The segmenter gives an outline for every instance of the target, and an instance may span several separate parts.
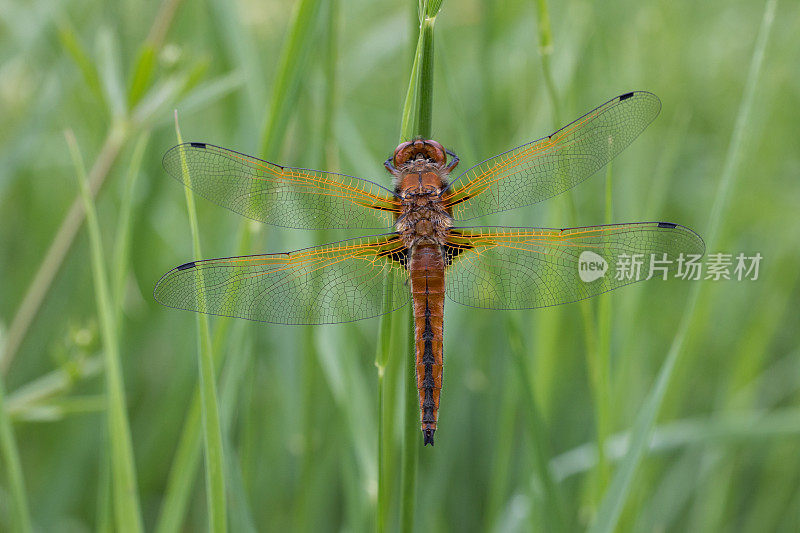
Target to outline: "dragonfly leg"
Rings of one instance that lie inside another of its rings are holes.
[[[452,172],[458,164],[460,160],[456,154],[449,150],[445,149],[446,154],[450,156],[451,160],[445,169],[448,173]]]
[[[384,163],[385,168],[393,175],[398,177],[399,173],[399,172],[395,166],[394,167],[393,160],[394,156],[390,156]]]

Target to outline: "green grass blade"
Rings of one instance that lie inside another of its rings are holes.
[[[53,280],[60,269],[66,256],[83,221],[84,212],[80,198],[76,198],[62,221],[23,298],[9,327],[3,352],[0,356],[0,373],[6,373],[10,365],[51,287]],[[100,152],[89,174],[90,187],[95,194],[108,175],[128,135],[126,128],[116,123],[110,127]]]
[[[410,80],[405,99],[401,119],[401,127],[400,142],[405,141],[417,136],[429,139],[431,133],[432,115],[434,48],[433,31],[435,23],[435,16],[424,18],[420,26],[420,30],[410,76]],[[423,6],[423,10],[428,9]]]
[[[597,533],[614,531],[625,503],[630,493],[633,478],[643,456],[677,360],[681,352],[697,306],[701,284],[695,283],[692,288],[681,323],[654,385],[645,400],[633,426],[630,449],[614,477],[601,503],[596,520],[589,531]],[[741,145],[749,119],[758,79],[774,17],[777,0],[767,0],[746,80],[743,97],[739,107],[710,219],[706,235],[708,245],[713,246],[716,241],[724,210],[727,205],[736,169],[741,158]]]
[[[253,349],[250,341],[242,340],[243,324],[239,322],[234,344],[236,356],[225,359],[225,367],[220,374],[220,395],[223,436],[225,440],[226,470],[230,495],[230,522],[232,530],[238,532],[253,532],[258,530],[253,523],[251,511],[249,507],[247,494],[241,470],[240,460],[231,440],[231,428],[237,403],[241,385],[245,380],[248,369],[252,368]]]
[[[738,111],[719,184],[710,216],[708,228],[705,233],[706,243],[710,250],[715,246],[723,216],[724,210],[728,207],[729,199],[738,167],[742,156],[742,144],[749,120],[767,44],[774,19],[778,0],[767,0],[745,83],[744,92]]]
[[[5,406],[5,392],[2,378],[0,378],[0,455],[5,468],[10,497],[10,526],[15,530],[22,532],[31,532],[31,522],[23,473],[17,445],[11,420]]]
[[[105,99],[99,74],[97,69],[91,58],[78,38],[74,29],[67,21],[61,21],[58,26],[58,36],[64,49],[72,59],[83,75],[84,81],[89,89],[98,100],[105,103]]]
[[[178,447],[171,467],[164,500],[155,530],[160,533],[173,533],[180,530],[187,506],[199,457],[200,413],[200,398],[198,390],[193,397],[190,409],[186,416]],[[313,40],[313,31],[306,27],[296,27],[310,24],[309,16],[295,16],[289,35],[296,40],[286,43],[271,97],[269,121],[261,145],[265,151],[261,156],[270,157],[280,144],[288,121],[277,122],[277,110],[293,107],[293,102],[296,98],[296,92],[288,92],[287,87],[297,85],[305,71],[303,63],[299,60],[298,53],[309,45],[304,41]],[[196,97],[191,93],[186,97],[184,109],[189,109],[220,96],[241,83],[241,75],[235,73],[229,76],[223,76],[218,83],[212,82],[198,88]],[[249,221],[242,221],[238,233],[238,255],[244,255],[249,247]],[[229,320],[223,318],[218,321],[213,353],[219,359],[217,347],[224,343],[223,331]],[[222,89],[203,90],[203,87],[218,87]]]
[[[275,80],[269,112],[262,135],[260,150],[261,155],[267,157],[271,156],[281,140],[282,135],[277,134],[285,131],[289,116],[290,110],[294,108],[293,103],[297,97],[300,74],[305,66],[312,39],[313,32],[317,26],[316,22],[320,4],[319,0],[301,0],[295,11],[289,35],[279,61],[278,74]]]
[[[388,418],[392,416],[387,407],[386,394],[386,367],[392,347],[391,342],[392,320],[394,313],[389,313],[381,316],[378,331],[378,340],[375,361],[377,372],[378,438],[377,465],[378,477],[378,489],[376,519],[376,531],[381,532],[386,531],[386,524],[389,507],[387,469],[385,458],[388,453],[386,449],[388,440],[385,434],[385,427]],[[393,272],[386,273],[383,309],[389,309],[393,308],[392,280]]]
[[[611,399],[611,345],[612,323],[612,299],[610,294],[604,293],[598,297],[597,328],[597,351],[595,384],[597,405],[596,412],[596,426],[598,445],[598,450],[604,450],[603,444],[608,437],[613,425],[611,418],[613,413]],[[607,485],[611,473],[604,452],[599,455],[598,465],[595,474],[594,488],[591,500],[595,502],[599,501]],[[605,188],[605,224],[613,224],[613,183],[612,164],[608,163],[606,171]]]
[[[419,427],[419,410],[418,393],[414,377],[414,373],[407,370],[405,365],[400,366],[406,376],[404,380],[405,386],[403,436],[403,449],[401,461],[401,502],[400,531],[406,532],[413,531],[416,499],[416,484],[420,434]],[[406,313],[408,330],[406,347],[407,353],[414,354],[414,321],[410,313]]]
[[[528,420],[527,427],[529,433],[531,453],[536,479],[536,485],[540,487],[541,496],[544,502],[541,516],[532,513],[531,518],[539,528],[542,521],[544,531],[568,531],[563,497],[560,489],[553,475],[550,465],[552,454],[547,438],[550,433],[541,413],[534,394],[534,390],[530,381],[531,372],[528,359],[529,355],[526,349],[518,317],[510,316],[507,321],[508,338],[513,359],[518,369],[518,374],[523,381],[524,400],[522,404],[526,407],[523,410]]]
[[[322,446],[318,438],[320,430],[320,419],[319,390],[325,386],[321,365],[321,356],[316,349],[316,340],[320,333],[320,328],[311,326],[303,332],[302,376],[302,448],[294,507],[293,529],[303,532],[310,529],[317,504],[314,500],[315,492],[312,488],[320,478],[320,473],[323,466],[320,456]],[[337,97],[338,85],[337,81],[340,43],[340,6],[338,0],[330,0],[325,7],[321,16],[323,37],[319,40],[324,49],[320,60],[323,79],[322,93],[317,106],[308,110],[321,116],[318,127],[314,127],[314,166],[325,169],[334,169],[338,167],[337,146],[333,132],[333,128],[338,101]],[[331,241],[327,231],[323,230],[319,232],[319,242]]]
[[[705,418],[694,418],[677,420],[655,427],[647,444],[647,451],[652,454],[673,452],[685,448],[695,447],[700,444],[730,445],[734,446],[744,441],[776,439],[800,435],[800,411],[794,406],[765,413],[763,409],[743,411]],[[581,473],[587,472],[596,467],[598,457],[593,443],[589,442],[567,451],[553,458],[551,465],[557,479],[562,480]],[[629,431],[612,435],[606,443],[606,454],[611,461],[624,461],[633,444]]]
[[[590,493],[590,506],[595,507],[606,482],[608,467],[604,454],[602,443],[606,437],[608,422],[610,415],[608,384],[609,379],[606,353],[601,346],[594,308],[591,301],[583,300],[578,304],[581,313],[586,365],[593,396],[597,449],[599,459],[593,489]],[[539,38],[539,50],[546,93],[549,97],[554,130],[562,127],[560,101],[557,93],[550,63],[553,47],[553,35],[550,22],[548,1],[544,0],[537,0],[537,31]],[[571,189],[563,196],[569,221],[574,226],[578,224],[577,209],[574,194]],[[551,318],[543,319],[545,328],[560,328],[562,323],[556,314]],[[610,190],[606,190],[607,207],[610,202]],[[555,332],[548,332],[545,338],[554,338]],[[601,320],[606,319],[605,325],[610,328],[607,314]]]
[[[140,173],[143,156],[149,140],[149,132],[145,132],[140,135],[135,144],[126,175],[117,228],[114,243],[112,275],[113,300],[116,311],[116,323],[120,323],[123,308],[125,283],[129,265],[132,227],[131,223],[135,189]]]
[[[537,28],[539,39],[539,52],[542,63],[542,70],[545,83],[545,87],[551,103],[553,122],[556,129],[562,127],[559,102],[550,64],[550,59],[553,49],[553,40],[547,0],[536,0],[537,14]]]
[[[417,107],[415,114],[415,123],[412,130],[412,137],[418,136],[426,139],[431,137],[433,103],[434,71],[434,31],[435,17],[426,16],[421,25],[419,47],[415,56],[419,58],[419,74],[415,90],[414,101]]]
[[[407,91],[401,116],[401,131],[400,140],[401,142],[409,140],[413,135],[413,130],[415,114],[416,110],[415,105],[417,94],[415,90],[419,83],[420,59],[420,53],[415,53],[410,76],[410,82]],[[422,42],[423,36],[421,31],[418,38],[417,47],[418,51],[422,49]]]
[[[213,359],[208,315],[197,312],[198,336],[198,357],[199,381],[205,455],[206,459],[206,491],[208,510],[209,530],[216,532],[223,532],[227,530],[227,505],[225,491],[224,458],[219,412],[219,404],[217,394],[215,365]],[[193,254],[198,259],[202,257],[197,218],[193,194],[187,184],[185,195],[193,243]],[[186,162],[182,161],[183,172],[185,181],[188,185],[191,179]],[[175,125],[178,144],[183,142],[178,124],[176,112]]]
[[[100,68],[99,73],[106,101],[109,107],[109,113],[113,119],[117,120],[126,115],[127,107],[127,100],[125,96],[124,84],[122,79],[119,50],[117,38],[109,29],[105,29],[100,32],[97,45]]]
[[[68,366],[62,366],[16,389],[6,400],[6,410],[12,417],[16,417],[27,410],[56,396],[65,394],[78,382],[88,380],[99,374],[103,370],[102,357],[94,356],[89,358],[76,361]]]
[[[139,51],[135,64],[127,96],[127,104],[129,109],[132,109],[140,100],[151,84],[154,75],[156,64],[156,51],[148,42],[144,43]]]
[[[103,340],[105,362],[108,436],[111,449],[112,477],[114,490],[114,508],[117,527],[119,531],[142,531],[142,526],[130,430],[126,409],[125,393],[120,360],[116,323],[110,294],[99,225],[89,184],[76,140],[70,131],[66,135],[79,183],[90,239],[92,271]]]
[[[100,461],[99,472],[97,477],[98,481],[98,487],[96,501],[96,509],[95,528],[98,533],[109,533],[114,531],[114,523],[112,505],[113,504],[111,496],[112,492],[111,467],[111,463],[107,444],[108,438],[107,431],[105,431],[105,438],[104,447]]]
[[[484,531],[492,531],[492,525],[499,524],[503,505],[508,498],[508,488],[512,473],[513,453],[517,443],[515,437],[517,426],[515,422],[519,414],[518,410],[521,381],[528,378],[522,375],[523,380],[518,380],[516,369],[511,365],[507,365],[504,375],[502,397],[499,407],[500,415],[496,424],[496,431],[491,452],[493,456],[492,463],[492,474],[489,486],[487,507],[484,524]]]
[[[194,482],[195,474],[199,463],[201,450],[200,441],[202,427],[200,390],[195,390],[188,413],[184,417],[182,432],[178,444],[170,469],[160,513],[154,529],[157,533],[173,533],[181,530],[181,526]]]
[[[182,113],[189,114],[206,109],[213,104],[239,89],[245,83],[245,78],[239,70],[220,76],[198,85],[187,92],[182,98],[180,102],[180,109]],[[154,116],[154,122],[159,124],[159,116]]]

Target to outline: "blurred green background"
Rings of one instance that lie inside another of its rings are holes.
[[[435,448],[419,449],[413,524],[417,530],[578,530],[603,523],[620,531],[797,531],[800,527],[800,315],[798,309],[800,170],[800,3],[780,1],[767,43],[756,44],[766,4],[759,0],[558,2],[548,6],[553,42],[541,48],[542,2],[445,2],[436,23],[433,137],[460,154],[463,167],[546,134],[612,97],[631,90],[650,90],[664,103],[661,115],[613,164],[610,176],[601,171],[571,193],[559,199],[491,218],[492,224],[559,226],[666,219],[715,236],[707,252],[763,254],[758,281],[644,282],[582,305],[531,311],[493,312],[447,304],[445,382]],[[417,28],[416,2],[198,1],[1,0],[0,13],[0,361],[4,413],[0,420],[0,531],[19,527],[22,508],[38,531],[114,530],[115,469],[111,465],[107,407],[103,344],[86,230],[77,185],[63,130],[72,129],[93,181],[102,184],[96,203],[111,287],[141,516],[145,530],[188,531],[206,528],[209,520],[199,434],[185,431],[198,378],[196,316],[159,306],[150,295],[161,273],[193,258],[184,192],[161,168],[161,156],[176,141],[172,109],[177,109],[184,140],[210,142],[289,165],[332,170],[390,183],[381,163],[396,146]],[[308,328],[212,319],[224,456],[228,522],[232,530],[361,530],[374,528],[379,515],[391,531],[401,522],[403,380],[411,355],[402,333],[395,336],[380,410],[375,359],[379,320]],[[198,198],[197,205],[204,258],[288,250],[345,237],[261,226]],[[641,461],[627,452],[633,423],[659,395],[657,376],[669,378],[652,427],[642,421]],[[380,468],[377,449],[379,419],[386,439]]]

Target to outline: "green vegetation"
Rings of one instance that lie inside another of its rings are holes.
[[[156,530],[166,532],[203,530],[570,531],[796,531],[800,526],[800,326],[796,303],[800,298],[800,198],[797,103],[800,6],[774,0],[653,3],[621,2],[425,2],[323,1],[206,3],[54,2],[7,2],[0,11],[0,396],[0,531]],[[446,372],[435,448],[423,448],[412,371],[407,309],[381,319],[316,327],[278,326],[196,315],[159,306],[150,294],[161,273],[192,259],[289,250],[357,235],[353,232],[309,232],[261,226],[189,194],[161,169],[161,155],[176,142],[172,111],[177,108],[181,135],[300,167],[323,168],[389,183],[382,163],[402,137],[429,135],[460,155],[462,171],[478,161],[544,135],[617,94],[649,89],[664,102],[661,116],[612,165],[563,197],[481,221],[487,224],[549,227],[661,219],[691,226],[707,239],[708,251],[764,256],[758,281],[655,281],[624,288],[579,306],[499,313],[448,304],[445,333]]]

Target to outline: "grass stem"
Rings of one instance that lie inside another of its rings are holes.
[[[82,158],[74,134],[67,130],[66,136],[78,179],[90,238],[91,259],[97,309],[101,327],[105,362],[108,438],[111,448],[111,461],[114,498],[114,508],[116,524],[119,531],[134,532],[143,530],[137,491],[137,486],[131,435],[126,408],[126,399],[119,352],[118,335],[104,259],[104,255],[99,224],[93,200],[90,182],[86,175]]]
[[[280,109],[294,107],[297,92],[288,89],[297,86],[306,70],[302,52],[307,48],[314,35],[311,15],[317,7],[306,5],[317,3],[304,0],[304,6],[298,8],[282,52],[270,101],[270,108],[261,142],[261,157],[271,158],[277,150],[284,136],[288,120],[280,120]],[[158,533],[173,533],[179,531],[187,507],[199,456],[200,416],[200,393],[196,390],[189,411],[185,416],[183,429],[171,468],[164,500],[155,529]],[[218,367],[221,359],[220,349],[225,344],[228,319],[222,317],[217,323],[212,350]],[[245,255],[249,247],[248,230],[250,220],[243,220],[238,231],[238,255]],[[238,31],[242,29],[236,27],[230,31]]]
[[[10,525],[12,529],[25,533],[31,532],[31,522],[23,473],[17,444],[11,420],[5,404],[5,394],[2,376],[0,379],[0,455],[5,466],[10,496]]]
[[[594,533],[610,532],[615,530],[625,502],[630,494],[632,480],[646,450],[662,402],[691,325],[695,322],[694,316],[702,285],[696,282],[692,287],[681,322],[654,384],[642,405],[631,432],[631,441],[628,453],[614,476],[601,504],[596,519],[590,531]],[[725,209],[727,205],[738,165],[741,159],[742,143],[749,119],[767,44],[774,20],[777,0],[767,0],[747,74],[743,96],[738,110],[715,199],[711,212],[706,235],[708,246],[714,246]]]
[[[219,414],[219,405],[216,386],[216,374],[212,351],[210,328],[208,315],[197,312],[198,340],[198,360],[200,395],[206,465],[206,494],[208,509],[209,531],[222,532],[227,531],[227,506],[225,490],[224,457]],[[182,161],[183,171],[187,185],[184,189],[193,243],[194,258],[202,258],[199,231],[193,194],[188,185],[191,179],[186,162]],[[183,142],[175,112],[175,126],[178,144]]]
[[[591,492],[599,499],[607,475],[608,467],[602,443],[606,437],[606,421],[609,417],[608,392],[606,369],[601,359],[601,349],[599,342],[594,308],[589,300],[583,300],[578,303],[582,320],[586,362],[592,389],[595,411],[595,424],[598,458],[595,484],[599,490]],[[539,51],[542,62],[542,68],[546,91],[550,99],[554,130],[562,127],[560,105],[550,66],[550,58],[554,47],[547,0],[537,0],[537,16],[539,40]],[[573,191],[569,189],[564,196],[571,226],[576,226],[579,219]],[[594,496],[591,500],[596,503]]]
[[[431,135],[433,102],[434,30],[435,20],[443,2],[426,0],[419,3],[420,28],[401,119],[400,142],[417,137],[428,139]],[[416,496],[416,473],[418,460],[419,434],[419,411],[414,360],[413,354],[409,359],[410,364],[401,366],[404,370],[405,395],[401,466],[401,508],[400,513],[401,531],[413,531]],[[412,354],[415,347],[413,309],[411,305],[408,312],[408,351]],[[386,293],[390,293],[390,286],[387,282]]]

